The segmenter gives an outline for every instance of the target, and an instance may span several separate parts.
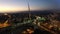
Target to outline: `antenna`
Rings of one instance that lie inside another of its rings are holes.
[[[29,14],[29,19],[31,15],[30,12],[30,7],[29,0],[26,0],[27,2]]]

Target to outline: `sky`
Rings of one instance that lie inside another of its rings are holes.
[[[0,0],[0,12],[10,12],[23,11],[27,11],[28,9],[27,1],[28,3],[29,1],[30,9],[31,10],[45,10],[56,9],[60,9],[60,0]]]

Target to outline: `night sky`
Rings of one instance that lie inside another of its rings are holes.
[[[24,11],[28,10],[27,1],[29,1],[30,9],[33,10],[45,10],[56,9],[60,9],[60,0],[0,0],[0,12],[9,12],[14,11],[12,12],[19,11]]]

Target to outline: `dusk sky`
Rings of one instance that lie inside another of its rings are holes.
[[[12,12],[17,11],[24,11],[28,10],[27,4],[27,0],[0,0],[0,12],[9,12],[14,11]],[[30,8],[32,10],[45,10],[56,9],[60,9],[60,0],[29,0]]]

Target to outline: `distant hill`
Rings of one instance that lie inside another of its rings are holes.
[[[31,12],[27,11],[19,11],[15,13],[7,13],[13,16],[14,14],[16,18],[17,17],[26,17],[30,14],[29,13],[32,15],[39,15],[37,16],[42,15],[47,15],[56,13],[60,15],[60,13],[56,11],[52,10],[46,10],[42,11],[38,10],[39,11],[29,11]]]

